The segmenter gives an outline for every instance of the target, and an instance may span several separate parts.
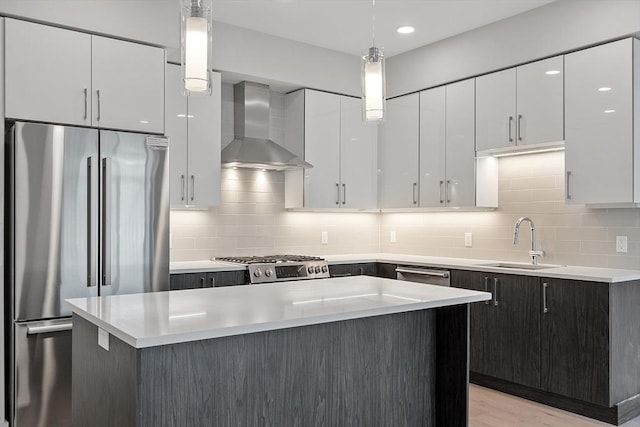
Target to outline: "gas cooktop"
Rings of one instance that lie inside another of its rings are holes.
[[[295,280],[325,278],[330,277],[328,263],[323,258],[314,256],[294,255],[271,255],[267,256],[249,256],[227,257],[215,257],[216,260],[248,265],[248,270],[249,282],[252,284]]]

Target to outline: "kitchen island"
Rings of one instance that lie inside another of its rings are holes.
[[[67,300],[73,311],[73,425],[171,426],[348,425],[462,426],[468,423],[468,304],[491,299],[488,293],[361,276],[257,285],[200,289]]]

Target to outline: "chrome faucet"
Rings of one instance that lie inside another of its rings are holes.
[[[513,243],[515,246],[518,242],[519,232],[519,228],[522,222],[526,221],[529,223],[531,231],[531,249],[529,252],[531,259],[532,265],[538,265],[537,257],[544,257],[544,250],[535,250],[535,226],[533,222],[530,218],[526,217],[520,217],[517,221],[514,227]]]

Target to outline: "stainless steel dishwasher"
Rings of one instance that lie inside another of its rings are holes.
[[[419,283],[443,286],[450,286],[450,271],[424,267],[406,266],[399,265],[395,270],[396,272],[396,279]]]

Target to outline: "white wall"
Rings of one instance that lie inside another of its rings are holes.
[[[423,89],[527,62],[640,32],[640,0],[558,0],[557,1],[530,11],[390,58],[387,62],[387,95],[391,97]]]

